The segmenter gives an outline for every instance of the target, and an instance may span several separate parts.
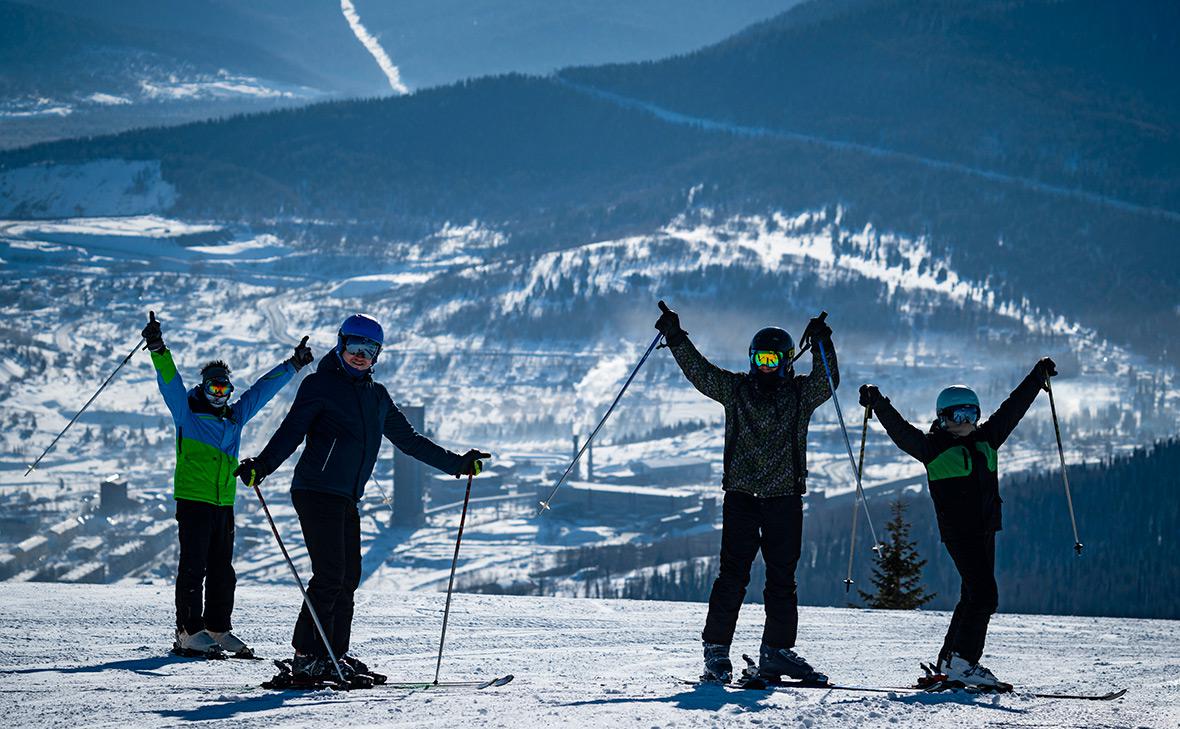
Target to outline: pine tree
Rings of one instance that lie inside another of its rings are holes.
[[[873,570],[872,582],[876,589],[875,594],[857,590],[868,607],[878,609],[916,609],[932,600],[936,595],[926,593],[921,577],[921,569],[926,563],[926,559],[920,559],[915,546],[909,535],[910,526],[905,517],[905,505],[899,496],[891,505],[893,518],[886,526],[888,533],[888,543],[883,545],[877,556],[877,562]]]

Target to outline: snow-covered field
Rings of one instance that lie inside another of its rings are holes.
[[[1175,727],[1180,721],[1180,622],[1008,615],[995,617],[985,661],[1003,677],[1030,689],[1066,692],[1104,692],[1115,686],[1128,688],[1126,697],[1108,703],[1038,699],[1020,694],[1001,696],[870,694],[816,690],[737,692],[678,684],[673,677],[693,677],[698,670],[698,632],[706,609],[703,604],[457,595],[453,604],[442,676],[450,680],[514,673],[517,680],[499,689],[296,693],[267,691],[258,686],[274,672],[268,661],[190,661],[168,655],[172,595],[168,587],[112,585],[0,584],[0,673],[5,677],[0,703],[6,727],[234,725],[267,726],[314,725],[463,727],[610,726],[644,727],[747,726],[861,727],[866,726]],[[914,679],[919,661],[933,658],[947,620],[946,613],[802,608],[800,651],[839,682],[902,687]],[[353,652],[398,680],[432,679],[444,598],[441,593],[360,592]],[[239,588],[236,613],[237,631],[265,657],[284,657],[300,594],[294,586]],[[762,615],[758,605],[744,611],[734,651],[756,651]]]

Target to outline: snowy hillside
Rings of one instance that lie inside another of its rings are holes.
[[[826,726],[1175,727],[1180,720],[1180,687],[1174,679],[1180,628],[1177,622],[999,615],[994,619],[984,662],[1020,688],[1013,696],[878,694],[816,690],[729,692],[717,686],[695,687],[677,683],[674,677],[693,678],[699,670],[699,632],[705,605],[459,595],[453,603],[442,670],[443,681],[513,673],[517,678],[505,687],[481,690],[271,692],[257,685],[274,673],[268,661],[191,661],[168,656],[172,591],[146,586],[2,585],[0,673],[5,680],[0,709],[11,727],[241,725],[259,727],[345,723],[350,726],[520,727],[597,726],[689,727]],[[919,662],[933,657],[949,616],[943,613],[802,608],[799,651],[841,683],[904,687],[916,677]],[[440,593],[359,592],[353,652],[395,680],[432,680],[444,599]],[[288,657],[289,631],[300,597],[293,584],[281,587],[246,587],[239,589],[235,628],[265,657]],[[762,618],[759,606],[746,606],[735,641],[735,651],[756,651]],[[1126,697],[1108,702],[1036,699],[1026,691],[1104,693],[1116,687],[1129,689]]]

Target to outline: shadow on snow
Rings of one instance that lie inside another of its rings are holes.
[[[751,710],[761,710],[770,706],[762,702],[773,692],[749,691],[732,691],[720,686],[706,685],[702,684],[673,695],[665,696],[634,698],[617,697],[565,703],[558,706],[567,707],[643,703],[669,703],[675,705],[677,709],[715,711],[729,705],[739,705]]]
[[[109,670],[125,670],[145,676],[163,676],[155,670],[174,663],[186,663],[203,662],[204,659],[168,655],[145,658],[114,661],[100,664],[68,667],[54,667],[2,670],[0,674],[30,674],[52,672],[67,674],[88,673],[99,673]]]

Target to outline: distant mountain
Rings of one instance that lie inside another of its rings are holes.
[[[1121,5],[1103,0],[984,2],[966,0],[814,0],[703,50],[663,61],[566,70],[564,77],[630,97],[648,100],[689,115],[854,142],[1019,175],[1180,212],[1180,90],[1172,70],[1180,66],[1180,35],[1169,30],[1180,26],[1180,4],[1152,2]]]
[[[0,147],[10,148],[52,139],[99,134],[288,106],[313,99],[378,96],[394,93],[390,80],[358,38],[339,2],[315,0],[197,0],[181,3],[123,0],[113,4],[79,0],[0,0],[0,54],[5,72],[0,76]],[[356,22],[384,48],[409,88],[420,88],[471,77],[514,71],[545,73],[566,65],[659,58],[701,46],[793,5],[798,0],[740,0],[684,4],[661,0],[637,5],[614,0],[589,6],[576,0],[514,0],[474,6],[462,0],[395,3],[355,1],[350,5]]]
[[[1143,61],[1171,48],[1167,41],[1136,43],[1138,24],[1092,49],[1097,58],[1078,67],[1107,69],[1092,93],[1080,96],[1082,71],[1071,72],[1083,39],[1099,34],[1100,7],[1090,3],[986,5],[933,0],[898,5],[891,0],[808,4],[712,48],[667,62],[564,71],[559,78],[495,77],[421,91],[408,97],[327,104],[248,117],[41,146],[0,154],[0,215],[40,218],[63,205],[89,215],[165,212],[173,215],[254,222],[312,220],[349,226],[354,248],[380,247],[384,241],[428,235],[450,221],[478,220],[510,241],[492,254],[509,258],[662,229],[673,218],[717,220],[838,208],[843,232],[867,228],[922,241],[929,259],[912,263],[921,271],[947,270],[989,292],[996,307],[1010,305],[1023,316],[1062,316],[1143,351],[1180,362],[1173,340],[1180,336],[1174,281],[1180,280],[1180,213],[1167,209],[1177,156],[1166,132],[1179,112],[1175,88],[1153,83]],[[141,195],[148,178],[113,179],[103,189],[125,186],[139,200],[158,201],[137,209],[70,202],[70,195],[14,183],[14,175],[55,169],[67,177],[76,166],[111,158],[146,162],[169,194]],[[811,65],[803,90],[855,89],[804,114],[781,84],[801,43],[828,61]],[[1028,159],[1047,150],[1046,133],[1091,161],[1110,176],[1070,175]],[[1132,76],[1130,68],[1146,73],[1131,89],[1150,124],[1128,125],[1114,113],[1114,79]],[[1003,132],[1007,156],[988,159],[968,137],[969,127]],[[1041,32],[1059,15],[1064,30],[1049,63],[1022,33]],[[894,77],[898,102],[868,92]],[[837,255],[859,255],[844,234],[834,234]],[[336,228],[319,226],[299,234],[314,238]],[[687,89],[698,89],[702,102],[689,105]],[[1011,111],[1002,119],[977,105]],[[846,52],[824,57],[828,45]]]

